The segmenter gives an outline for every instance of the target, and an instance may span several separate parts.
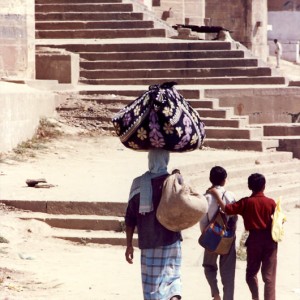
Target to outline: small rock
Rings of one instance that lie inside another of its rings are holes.
[[[0,243],[9,243],[9,241],[5,238],[1,236],[0,237]]]

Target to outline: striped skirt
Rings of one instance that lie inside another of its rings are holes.
[[[144,300],[169,300],[176,295],[181,296],[181,271],[180,273],[182,256],[181,255],[181,242],[177,241],[176,243],[166,246],[150,249],[141,249],[141,268]]]

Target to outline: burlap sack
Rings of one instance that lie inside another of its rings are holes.
[[[179,184],[176,174],[170,176],[164,181],[162,196],[156,214],[158,220],[163,226],[172,231],[177,232],[188,228],[194,225],[199,222],[202,216],[207,213],[208,207],[207,201],[205,197],[193,191],[191,187],[185,184]]]

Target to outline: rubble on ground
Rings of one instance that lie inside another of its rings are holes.
[[[117,103],[110,103],[109,107],[105,104],[97,102],[97,100],[92,98],[89,100],[83,100],[79,98],[73,97],[75,98],[69,98],[64,101],[56,108],[60,118],[60,121],[70,126],[80,128],[88,131],[94,133],[105,135],[112,135],[113,133],[111,119],[114,114],[110,109],[112,108],[116,110],[121,109],[124,105]]]

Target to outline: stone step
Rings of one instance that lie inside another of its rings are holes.
[[[213,98],[203,98],[199,99],[187,99],[187,100],[193,108],[201,108],[214,109],[218,109],[219,107],[219,99]]]
[[[300,184],[300,178],[294,175],[300,171],[300,161],[296,159],[292,159],[280,161],[280,156],[278,156],[278,159],[273,156],[272,160],[268,161],[267,160],[259,157],[254,160],[248,158],[248,162],[246,161],[247,159],[242,160],[239,166],[238,166],[230,161],[225,162],[221,165],[227,170],[228,176],[228,182],[225,184],[231,187],[234,186],[240,186],[241,189],[244,183],[244,188],[248,189],[247,184],[245,180],[251,173],[255,172],[264,174],[267,176],[274,187],[279,184],[280,186],[282,181],[299,182]],[[200,165],[197,173],[188,174],[191,172],[182,168],[181,171],[185,176],[189,178],[189,182],[194,185],[197,186],[204,184],[205,185],[209,184],[209,180],[207,175],[208,171],[202,167]],[[209,168],[214,165],[211,162]],[[291,174],[291,177],[287,176],[287,175]]]
[[[244,52],[239,50],[203,50],[181,51],[151,51],[135,52],[133,48],[132,52],[79,52],[81,58],[89,61],[106,60],[118,60],[122,61],[133,60],[151,60],[174,59],[197,59],[230,58],[244,58]]]
[[[286,172],[286,169],[280,165],[287,163],[300,164],[300,161],[293,159],[291,152],[263,152],[247,151],[245,156],[238,158],[240,167],[242,169],[252,170],[254,171],[257,165],[267,165],[272,172],[276,169]],[[184,165],[178,165],[178,168],[180,168],[181,172],[184,176],[188,175],[189,177],[196,176],[200,176],[200,174],[204,173],[208,180],[207,172],[214,166],[220,162],[214,159],[214,160],[207,159],[206,161],[194,161]],[[222,156],[222,165],[227,169],[231,169],[236,168],[236,158],[228,158],[225,150],[223,158]],[[199,150],[204,152],[205,150]],[[237,176],[240,177],[240,175]]]
[[[104,95],[102,96],[98,94],[97,95],[93,95],[88,97],[81,97],[81,100],[87,102],[91,102],[105,105],[106,110],[111,110],[112,112],[116,112],[116,109],[121,109],[127,105],[131,104],[137,97],[122,96],[108,95]],[[206,98],[204,98],[198,99],[186,99],[193,108],[219,109],[219,101],[218,99],[210,98],[204,99]]]
[[[216,138],[215,136],[217,131],[220,137],[224,137],[224,134],[226,134],[226,138],[230,128],[240,129],[244,138],[248,138],[246,137],[252,134],[247,134],[242,131],[250,130],[242,128],[246,126],[249,124],[248,119],[244,118],[237,118],[233,117],[232,119],[208,118],[201,116],[201,120],[204,122],[207,134],[208,137],[212,137]],[[114,131],[114,128],[111,121],[114,115],[112,112],[111,116],[107,116],[83,117],[82,116],[79,118],[84,118],[90,120],[94,120],[96,121],[103,122],[101,128],[106,129],[104,130]],[[209,131],[210,126],[211,127],[216,127],[217,129],[218,130]],[[225,130],[223,133],[221,132]],[[239,132],[235,133],[239,134]],[[241,135],[240,138],[242,138]]]
[[[25,210],[50,214],[75,215],[87,215],[108,216],[123,217],[125,213],[126,209],[127,203],[121,202],[116,202],[112,199],[108,199],[109,203],[102,200],[102,202],[68,201],[47,201],[39,200],[41,201],[11,200],[7,200],[1,199],[0,202],[10,206]]]
[[[228,174],[228,179],[225,188],[235,193],[237,199],[239,199],[250,194],[247,184],[247,179],[250,174],[255,173],[260,173],[265,175],[267,183],[266,186],[266,194],[270,197],[274,197],[274,199],[278,199],[279,196],[283,196],[283,198],[286,202],[295,200],[300,198],[296,196],[297,188],[299,189],[300,181],[296,175],[299,174],[300,167],[298,162],[298,167],[296,168],[290,164],[282,164],[282,168],[288,168],[291,166],[292,168],[290,172],[278,171],[275,164],[273,167],[263,166],[258,165],[254,168],[244,169],[238,169],[234,168],[226,167],[226,170]],[[202,174],[202,176],[192,178],[189,183],[196,187],[198,191],[204,191],[210,184],[207,174]]]
[[[176,52],[181,51],[196,51],[213,50],[211,51],[220,50],[231,50],[231,45],[229,42],[217,41],[205,41],[189,42],[185,41],[181,42],[175,42],[171,39],[165,39],[160,42],[154,42],[150,40],[143,40],[143,43],[89,43],[89,44],[84,41],[83,40],[81,44],[75,43],[70,44],[66,43],[58,44],[59,45],[48,44],[42,45],[45,47],[63,48],[71,52],[95,52],[99,53],[106,52],[145,52],[153,51],[158,52],[172,51]]]
[[[87,215],[56,215],[36,212],[36,213],[27,212],[25,213],[18,213],[16,216],[19,218],[24,220],[33,219],[45,222],[47,224],[52,227],[59,228],[67,229],[86,230],[98,230],[109,231],[122,232],[124,229],[124,217],[107,216]]]
[[[272,137],[278,139],[279,143],[279,145],[277,149],[279,151],[290,151],[292,152],[294,157],[300,159],[300,135],[298,136],[284,136]]]
[[[133,87],[126,89],[121,89],[119,85],[110,89],[107,86],[103,89],[98,89],[93,86],[90,86],[91,90],[88,86],[83,90],[79,91],[79,96],[80,94],[81,99],[93,97],[94,98],[102,98],[103,96],[107,96],[107,95],[115,97],[116,99],[121,96],[122,97],[132,97],[132,100],[136,99],[146,91],[148,90],[148,84],[145,88],[145,86],[132,88]],[[183,88],[179,88],[177,89],[180,94],[187,99],[199,99],[202,97],[203,91],[199,89],[184,89],[184,86]],[[165,79],[164,81],[157,81],[156,84],[164,83]]]
[[[122,86],[129,85],[151,85],[167,81],[176,81],[180,85],[276,85],[276,86],[280,85],[285,86],[285,78],[278,76],[259,76],[251,77],[247,76],[243,77],[236,76],[238,77],[213,77],[191,78],[187,78],[177,77],[170,73],[171,76],[168,76],[164,78],[160,77],[155,78],[153,77],[138,79],[137,78],[133,79],[124,78],[112,79],[92,79],[80,78],[80,83],[88,85],[118,85]]]
[[[296,87],[300,87],[300,80],[290,80],[289,85],[289,86]]]
[[[97,3],[99,2],[93,3],[63,3],[59,2],[54,4],[35,4],[35,12],[39,13],[68,12],[80,12],[78,13],[87,12],[133,12],[133,3]]]
[[[138,28],[136,29],[154,28],[154,22],[152,21],[141,20],[135,21],[128,20],[128,21],[123,20],[119,21],[113,20],[115,21],[76,21],[78,22],[72,21],[59,21],[43,22],[39,21],[35,23],[36,25],[36,30],[41,31],[49,31],[60,30],[64,31],[69,30],[83,30],[94,29],[92,30],[99,29],[133,29]]]
[[[140,60],[120,61],[80,61],[80,68],[85,70],[112,69],[116,70],[127,69],[133,70],[136,69],[185,69],[208,68],[217,69],[243,67],[257,67],[257,59],[248,59],[240,58],[212,59],[198,59],[194,58],[190,59],[180,59],[172,60],[174,59],[162,60],[146,60],[141,58]],[[258,68],[258,74],[267,75],[267,73],[262,74],[260,68]],[[205,73],[207,73],[211,71],[205,70]],[[233,77],[235,75],[229,74]],[[199,69],[196,71],[201,72]],[[215,74],[211,75],[215,77]]]
[[[137,20],[143,20],[143,14],[139,12],[107,12],[103,13],[99,12],[66,12],[56,13],[35,13],[36,21],[77,21],[75,20],[82,21],[87,21],[85,20],[94,21],[110,21],[117,20],[115,21]]]
[[[255,140],[255,139],[251,140],[243,139],[225,139],[227,138],[220,139],[222,138],[218,139],[207,138],[204,141],[203,146],[216,149],[231,149],[241,151],[241,150],[256,151],[262,151],[262,152],[270,150],[275,151],[279,144],[278,140],[265,140],[259,139]]]
[[[266,195],[275,199],[278,199],[281,195],[283,202],[298,200],[300,199],[297,196],[297,188],[299,191],[300,181],[291,181],[292,177],[296,175],[297,173],[291,173],[292,176],[288,175],[284,176],[278,176],[278,174],[273,176],[267,176],[267,180]],[[250,195],[250,191],[248,189],[248,193],[241,191],[241,184],[237,183],[233,185],[228,185],[228,189],[233,190],[231,191],[236,191],[236,195],[238,199],[242,198],[246,195]],[[244,186],[247,187],[247,182],[243,182]],[[249,173],[247,176],[251,175]],[[298,172],[299,175],[299,170]]]
[[[78,230],[72,230],[56,229],[53,233],[53,237],[62,239],[70,241],[84,244],[93,243],[98,244],[102,244],[126,246],[126,235],[122,232],[120,233],[112,231],[90,231],[90,232]],[[133,246],[137,248],[137,237],[138,236],[134,235],[133,242]]]
[[[262,130],[259,128],[231,128],[221,127],[223,128],[217,127],[209,127],[206,123],[206,137],[210,139],[220,139],[224,138],[229,139],[250,139],[250,140],[262,138]]]
[[[252,77],[271,76],[271,69],[262,67],[262,68],[251,67],[247,68],[239,67],[241,68],[208,68],[198,69],[194,68],[190,69],[177,69],[173,68],[161,69],[144,69],[130,70],[132,69],[122,70],[118,69],[112,70],[101,69],[95,70],[80,70],[80,78],[95,79],[99,78],[104,79],[117,79],[121,80],[122,78],[131,79],[138,79],[143,78],[147,79],[160,78],[169,78],[171,74],[172,78],[180,78],[191,79],[217,77],[232,77]]]
[[[215,127],[224,127],[237,128],[241,128],[246,126],[249,125],[249,118],[239,117],[231,117],[226,119],[214,118],[208,118],[201,116],[201,118],[204,123],[206,127],[214,126]]]
[[[229,108],[208,109],[202,108],[195,108],[195,110],[199,113],[200,117],[209,118],[222,118],[226,119],[232,117],[234,114],[234,110],[232,107],[227,107]]]
[[[227,108],[210,109],[202,108],[195,108],[195,110],[199,113],[200,117],[204,117],[223,118],[228,118],[232,116],[233,116],[233,108],[231,107]],[[114,107],[110,107],[109,109],[113,114],[119,112],[120,108],[115,106]]]
[[[282,124],[263,124],[263,131],[265,136],[300,136],[300,123],[286,123]]]
[[[127,38],[131,38],[154,37],[166,37],[166,31],[163,29],[150,28],[152,29],[122,29],[116,30],[112,29],[108,29],[80,30],[37,30],[35,33],[35,37],[38,39],[104,39]]]

